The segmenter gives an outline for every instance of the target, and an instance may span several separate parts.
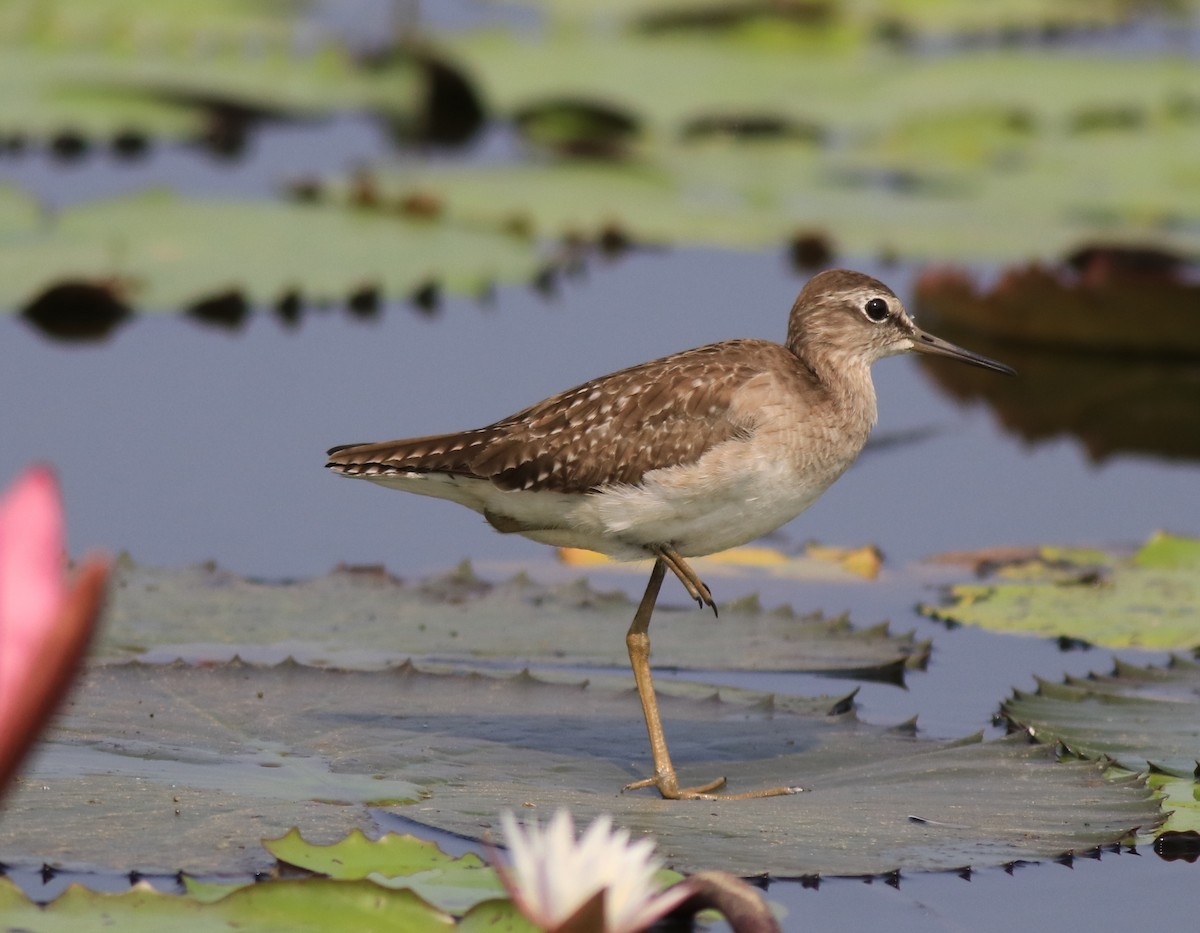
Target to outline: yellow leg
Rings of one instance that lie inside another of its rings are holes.
[[[799,788],[781,787],[736,794],[715,794],[711,792],[725,785],[724,777],[696,787],[680,788],[675,770],[670,758],[661,721],[649,664],[650,646],[648,627],[667,567],[671,568],[682,581],[686,572],[691,580],[699,584],[711,605],[711,595],[684,560],[672,551],[673,560],[661,555],[656,560],[646,589],[627,634],[627,647],[645,719],[654,764],[654,777],[634,782],[623,788],[630,791],[655,786],[665,799],[746,799],[796,793]]]

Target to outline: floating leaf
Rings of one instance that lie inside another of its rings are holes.
[[[458,858],[447,855],[433,842],[419,839],[411,835],[387,834],[376,840],[369,839],[356,829],[343,839],[327,845],[308,843],[294,827],[283,838],[263,840],[264,847],[281,862],[340,880],[369,879],[386,888],[411,890],[427,902],[457,916],[485,901],[507,896],[496,872],[474,853],[468,853]]]
[[[238,887],[217,901],[207,902],[184,896],[160,893],[144,882],[120,894],[94,892],[74,883],[48,905],[33,904],[9,878],[0,877],[0,913],[7,929],[54,933],[109,926],[131,933],[155,933],[172,928],[186,929],[191,933],[221,933],[289,930],[295,933],[322,933],[337,929],[437,930],[454,928],[454,919],[406,890],[389,891],[367,881],[340,881],[321,878],[273,880]]]
[[[617,689],[597,682],[553,683],[524,674],[509,678],[427,673],[408,666],[385,672],[331,671],[286,664],[268,668],[232,664],[210,667],[126,665],[92,668],[6,807],[0,828],[4,861],[102,866],[149,871],[245,871],[265,867],[256,840],[299,824],[307,836],[329,842],[366,823],[372,784],[386,797],[398,786],[418,786],[423,800],[398,807],[405,817],[472,837],[491,830],[502,809],[569,807],[581,823],[607,812],[636,834],[653,835],[668,865],[683,871],[717,867],[743,875],[867,874],[993,864],[1091,849],[1158,822],[1158,807],[1141,782],[1108,782],[1091,762],[1059,763],[1047,750],[1022,741],[935,743],[916,739],[910,725],[889,729],[859,723],[844,700],[781,698],[672,682],[659,691],[667,734],[683,782],[728,774],[733,791],[783,783],[804,785],[806,792],[783,798],[697,805],[665,802],[652,792],[619,794],[620,786],[643,775],[648,761],[640,706],[626,678]]]
[[[580,95],[612,100],[653,125],[632,157],[616,164],[570,161],[491,165],[412,165],[399,172],[380,171],[365,191],[360,176],[327,184],[305,180],[294,186],[319,204],[236,203],[147,194],[69,208],[54,218],[31,221],[0,255],[0,304],[19,307],[61,281],[122,281],[130,284],[129,304],[149,308],[173,308],[234,291],[250,304],[276,301],[289,294],[341,301],[367,286],[383,297],[409,296],[432,285],[476,293],[489,281],[529,281],[555,263],[530,240],[595,239],[616,229],[622,242],[779,248],[801,227],[854,252],[999,259],[1061,253],[1089,239],[1141,239],[1186,253],[1200,249],[1200,179],[1187,155],[1200,147],[1200,123],[1176,97],[1182,63],[1012,54],[968,58],[901,59],[870,67],[856,55],[797,55],[795,48],[746,41],[727,55],[724,42],[556,36],[542,42],[492,36],[463,39],[463,55],[489,76],[489,90],[520,103],[563,91],[563,81],[584,80]],[[786,123],[827,125],[842,144],[836,147],[798,138],[688,141],[681,131],[713,109],[775,114]],[[1069,131],[1072,112],[1115,95],[1149,115],[1140,131],[1101,135]],[[946,133],[976,141],[978,121],[998,127],[999,139],[974,150],[945,146]]]
[[[1060,684],[1039,680],[1036,693],[1017,691],[1001,708],[1012,727],[1026,731],[1040,742],[1059,742],[1075,754],[1090,758],[1107,757],[1128,771],[1137,772],[1150,769],[1178,777],[1200,776],[1200,664],[1174,656],[1167,668],[1139,667],[1118,662],[1112,674],[1067,679]]]
[[[1024,0],[1020,3],[981,4],[972,0],[886,0],[874,3],[819,3],[767,4],[727,0],[536,0],[535,5],[555,21],[577,27],[604,16],[644,28],[708,30],[719,35],[754,28],[778,30],[803,25],[814,40],[840,41],[848,30],[864,40],[871,36],[888,35],[939,40],[961,36],[978,41],[985,38],[1036,39],[1070,38],[1072,28],[1091,29],[1126,26],[1130,10],[1123,0],[1065,3],[1061,0]]]
[[[369,109],[395,117],[411,118],[419,106],[422,86],[419,69],[402,56],[367,69],[310,22],[302,28],[300,4],[292,2],[254,3],[223,2],[167,7],[149,0],[99,0],[86,4],[33,4],[9,1],[0,8],[0,78],[7,90],[0,104],[0,125],[5,131],[40,136],[57,133],[67,128],[86,137],[111,137],[131,130],[161,136],[198,135],[205,127],[205,109],[255,116],[310,117],[348,109]]]
[[[952,604],[942,607],[923,605],[919,610],[934,618],[1001,631],[1071,638],[1109,647],[1182,648],[1200,645],[1200,541],[1159,533],[1130,559],[1110,558],[1108,566],[1071,564],[1070,553],[1046,556],[1008,570],[1025,578],[1041,577],[1029,582],[955,585],[948,589]]]
[[[644,240],[731,245],[778,245],[799,225],[824,230],[847,251],[902,251],[905,255],[1001,259],[1060,252],[1091,236],[1141,236],[1194,252],[1200,205],[1200,179],[1186,154],[1200,144],[1200,122],[1191,117],[1195,98],[1181,90],[1192,65],[1185,57],[1121,58],[1011,51],[939,56],[901,56],[808,30],[765,27],[714,35],[701,32],[631,33],[615,30],[562,29],[536,38],[493,31],[459,34],[449,40],[502,110],[511,112],[550,93],[606,102],[642,117],[647,129],[632,165],[565,168],[545,166],[428,173],[420,178],[456,209],[519,204],[538,230],[560,231],[565,211],[584,229],[614,221]],[[684,138],[686,129],[707,122],[820,126],[807,142],[778,138],[696,145]],[[1137,130],[1087,130],[1086,115],[1116,108],[1139,115]],[[558,178],[575,176],[570,198],[561,197]],[[838,139],[837,147],[821,147],[822,138]]]
[[[1153,835],[1157,837],[1165,833],[1200,833],[1200,786],[1194,777],[1178,778],[1161,773],[1151,773],[1148,779],[1149,787],[1163,795],[1162,808],[1168,815],[1167,819]],[[1148,840],[1139,838],[1139,844]]]
[[[374,668],[416,657],[442,660],[568,664],[629,669],[624,634],[637,607],[622,593],[599,593],[582,580],[559,586],[541,586],[521,576],[495,586],[475,576],[466,565],[444,577],[404,584],[379,569],[343,570],[302,582],[283,584],[256,582],[207,566],[167,569],[122,562],[99,648],[102,657],[127,657],[148,652],[155,659],[231,657],[236,651],[249,660],[279,660],[288,655],[305,662]],[[691,608],[681,610],[662,605],[656,613],[653,634],[653,663],[684,669],[814,671],[896,679],[906,666],[922,666],[930,646],[910,635],[891,635],[884,626],[854,630],[845,616],[796,615],[788,608],[765,612],[753,599],[723,606],[720,617]]]
[[[477,294],[492,280],[530,280],[542,261],[532,243],[496,229],[465,229],[456,225],[411,218],[383,210],[353,212],[323,205],[201,199],[156,192],[64,208],[50,221],[33,218],[14,194],[0,200],[0,218],[7,216],[8,239],[0,256],[0,304],[18,307],[54,283],[65,278],[127,283],[129,303],[145,310],[176,310],[216,295],[236,294],[243,303],[272,303],[295,291],[311,301],[343,302],[368,285],[385,298],[403,298],[432,280],[448,290]]]

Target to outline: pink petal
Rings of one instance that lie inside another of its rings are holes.
[[[50,636],[64,598],[63,571],[63,519],[58,487],[53,473],[48,467],[36,466],[22,474],[0,501],[0,724],[5,724],[15,708],[20,694],[37,674],[32,667],[41,647]]]

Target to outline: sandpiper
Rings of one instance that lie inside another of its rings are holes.
[[[744,544],[788,522],[814,502],[854,462],[878,416],[870,368],[876,360],[909,351],[936,354],[1012,375],[1013,369],[925,333],[917,327],[893,291],[873,277],[847,270],[828,270],[811,278],[792,306],[785,344],[753,339],[730,340],[688,350],[589,381],[481,429],[331,448],[327,466],[338,473],[421,494],[449,499],[481,513],[494,528],[555,546],[589,549],[620,559],[655,558],[650,578],[626,637],[653,756],[654,776],[627,785],[626,790],[654,787],[667,799],[734,799],[794,793],[798,788],[783,786],[738,793],[713,793],[726,783],[723,777],[701,786],[680,787],[667,747],[651,677],[648,627],[666,569],[670,569],[693,599],[716,610],[712,594],[685,559]]]

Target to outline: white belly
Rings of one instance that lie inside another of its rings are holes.
[[[547,545],[594,550],[618,559],[646,558],[649,545],[671,545],[684,557],[705,555],[749,542],[785,524],[810,506],[847,467],[854,457],[805,464],[802,469],[791,461],[763,459],[735,443],[724,446],[722,457],[705,456],[699,463],[649,472],[637,486],[614,486],[584,494],[503,490],[486,480],[431,473],[365,477],[381,484],[421,494],[444,498],[522,526],[518,533]]]

